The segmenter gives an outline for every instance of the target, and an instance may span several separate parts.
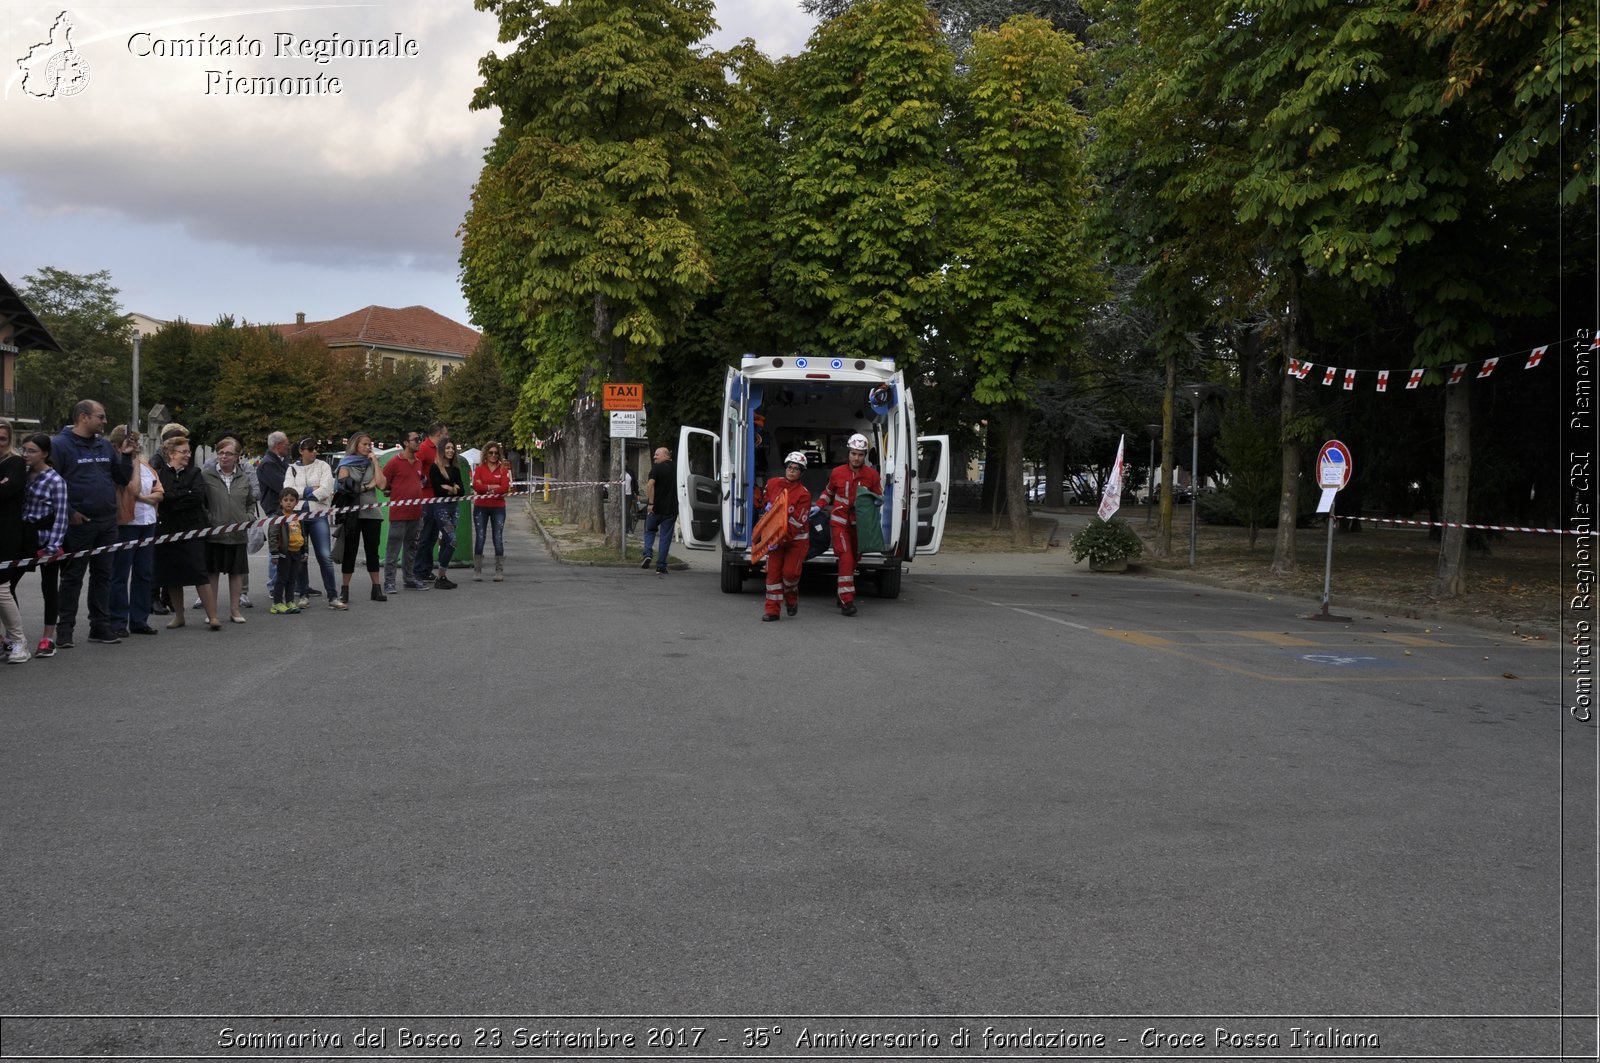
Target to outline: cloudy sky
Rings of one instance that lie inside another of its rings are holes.
[[[0,0],[0,123],[6,146],[0,166],[0,273],[15,285],[45,265],[83,274],[108,269],[126,310],[205,323],[224,313],[259,322],[331,318],[370,305],[422,304],[463,322],[469,320],[456,278],[456,234],[497,116],[467,111],[479,57],[496,47],[496,21],[466,0],[378,0],[366,3],[255,3],[245,0],[164,3],[130,0],[59,5]],[[748,37],[774,57],[801,51],[814,25],[795,0],[721,0],[713,48]],[[322,93],[275,98],[244,93],[252,79],[320,77]],[[351,41],[382,41],[408,55],[317,58],[316,51]]]

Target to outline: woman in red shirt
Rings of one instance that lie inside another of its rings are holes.
[[[477,497],[473,501],[474,549],[474,581],[481,581],[486,526],[492,526],[495,563],[494,581],[502,581],[504,577],[503,561],[504,557],[503,531],[506,511],[504,496],[511,491],[511,478],[509,465],[504,462],[504,450],[499,442],[491,441],[484,446],[484,461],[473,470],[472,491]]]

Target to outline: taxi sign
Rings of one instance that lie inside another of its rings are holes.
[[[602,407],[603,411],[638,411],[644,409],[644,401],[642,384],[632,383],[607,383],[603,385]]]
[[[1353,465],[1349,449],[1340,441],[1332,440],[1325,443],[1317,454],[1318,485],[1325,490],[1339,490],[1346,486],[1351,478]]]

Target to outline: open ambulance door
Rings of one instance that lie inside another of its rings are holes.
[[[720,545],[723,508],[721,480],[721,439],[716,433],[683,425],[680,430],[676,461],[678,469],[679,528],[684,546],[691,549],[714,549]]]
[[[950,495],[950,448],[948,435],[918,436],[918,463],[917,536],[916,553],[936,554],[939,550],[945,525]]]

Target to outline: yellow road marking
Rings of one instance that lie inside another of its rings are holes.
[[[1408,646],[1431,647],[1442,647],[1446,645],[1441,639],[1423,637],[1403,634],[1364,632],[1364,636],[1388,641]]]
[[[1269,631],[1238,631],[1237,634],[1273,645],[1287,647],[1316,647],[1323,644],[1283,632]]]
[[[1138,645],[1153,648],[1172,647],[1179,644],[1174,641],[1147,632],[1119,631],[1113,629],[1105,629],[1098,632],[1105,635]]]

